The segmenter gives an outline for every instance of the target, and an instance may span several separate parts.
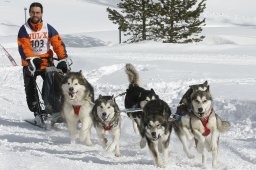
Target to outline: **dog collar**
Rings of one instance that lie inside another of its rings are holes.
[[[76,105],[74,106],[73,104],[73,108],[75,115],[77,115],[78,116],[80,111],[81,105]]]

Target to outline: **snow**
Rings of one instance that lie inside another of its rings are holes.
[[[203,42],[192,44],[165,44],[149,41],[133,44],[118,44],[118,35],[117,26],[112,24],[107,18],[106,6],[114,7],[118,1],[96,0],[72,0],[66,1],[58,0],[52,1],[40,0],[44,6],[44,19],[59,31],[67,45],[67,50],[74,63],[72,67],[72,71],[82,70],[87,79],[94,86],[96,98],[99,94],[108,95],[117,95],[125,91],[128,86],[128,80],[124,70],[124,65],[131,62],[138,69],[141,79],[141,85],[148,89],[153,88],[162,99],[166,101],[174,112],[181,97],[191,84],[201,83],[208,79],[214,99],[214,107],[219,115],[225,119],[230,121],[232,126],[230,131],[222,135],[220,139],[219,162],[219,169],[256,169],[256,163],[256,83],[256,13],[255,9],[256,1],[250,0],[208,0],[205,15],[207,24],[203,32],[207,37]],[[44,170],[48,169],[55,170],[63,169],[67,170],[98,169],[114,170],[119,169],[157,169],[153,164],[152,158],[147,148],[140,150],[139,145],[139,137],[133,131],[131,122],[123,112],[122,116],[121,147],[121,158],[115,158],[112,154],[104,152],[100,145],[94,129],[92,136],[95,146],[89,147],[79,144],[71,145],[66,125],[61,124],[56,128],[46,131],[33,126],[23,121],[34,117],[28,109],[26,103],[21,66],[13,67],[0,49],[0,158],[0,170],[7,170],[17,169],[21,170],[36,169]],[[19,65],[21,63],[17,48],[16,38],[19,28],[24,22],[24,7],[28,7],[32,1],[1,0],[0,5],[0,43],[6,47]],[[174,133],[172,133],[170,145],[169,162],[166,169],[202,169],[200,155],[196,153],[196,158],[192,160],[188,159],[183,152],[181,144]],[[117,101],[120,108],[124,108],[124,97],[118,97]],[[206,169],[211,169],[211,156],[209,152]]]

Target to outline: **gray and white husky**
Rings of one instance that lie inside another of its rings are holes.
[[[145,137],[150,151],[151,151],[155,165],[159,167],[165,167],[168,162],[168,156],[169,152],[168,148],[169,146],[170,136],[172,129],[172,121],[170,121],[171,110],[165,101],[158,99],[158,100],[154,100],[147,102],[147,103],[143,109],[143,114],[140,127],[143,137]]]
[[[67,123],[68,127],[71,137],[71,143],[75,143],[79,135],[79,137],[81,142],[86,145],[89,146],[93,145],[91,138],[91,129],[93,124],[91,112],[93,107],[94,97],[94,92],[93,88],[90,83],[86,80],[81,71],[79,72],[70,72],[65,76],[61,86],[63,98],[62,99],[62,107],[61,111]],[[80,133],[78,136],[78,126],[79,120],[81,123]]]
[[[99,95],[98,99],[95,102],[92,113],[93,117],[93,123],[95,127],[100,141],[103,148],[107,150],[109,152],[111,152],[115,150],[115,156],[119,157],[120,155],[120,148],[119,150],[120,142],[120,138],[121,120],[120,111],[118,106],[115,100],[114,96],[105,96]],[[107,138],[107,134],[109,133],[112,135],[113,139],[111,143],[107,145],[108,141]]]
[[[153,100],[159,99],[158,95],[157,95],[153,89],[147,90],[139,86],[139,75],[137,71],[133,65],[131,64],[126,64],[125,69],[126,74],[128,75],[129,83],[130,83],[128,89],[126,90],[125,103],[125,108],[131,109],[132,108],[139,108],[143,109],[147,102]],[[142,111],[138,111],[136,112],[127,112],[128,117],[132,120],[133,124],[133,128],[135,133],[140,133],[139,129],[138,128],[140,125],[142,115]],[[141,149],[142,147],[143,149],[146,145],[146,141],[143,137],[140,142]]]
[[[187,103],[181,104],[177,110],[181,116],[180,120],[175,122],[175,131],[183,145],[183,149],[189,158],[193,158],[195,156],[190,153],[188,143],[195,140],[197,151],[202,154],[202,162],[205,166],[205,149],[212,153],[212,166],[215,167],[217,166],[217,159],[219,139],[220,133],[227,131],[230,127],[230,123],[226,121],[222,121],[220,117],[216,114],[213,108],[213,101],[212,96],[210,92],[209,86],[207,82],[206,83],[191,86],[185,96]],[[181,102],[184,100],[182,98]]]

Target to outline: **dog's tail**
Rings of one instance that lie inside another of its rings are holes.
[[[139,85],[139,75],[137,71],[133,65],[129,63],[127,65],[126,63],[125,69],[126,67],[125,71],[128,76],[128,77],[130,84],[135,84]]]
[[[219,118],[221,117],[216,114],[217,124],[217,126],[218,130],[222,133],[226,132],[230,129],[231,125],[230,122],[222,120],[223,119]]]

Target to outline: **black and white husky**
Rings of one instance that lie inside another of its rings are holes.
[[[100,141],[103,148],[107,150],[109,152],[111,152],[115,150],[115,156],[119,157],[120,155],[120,151],[119,147],[120,143],[120,136],[121,122],[120,111],[118,106],[115,100],[114,96],[105,96],[99,95],[98,99],[95,102],[92,113],[93,117],[93,123],[95,127]],[[113,139],[111,143],[107,145],[108,140],[106,135],[110,132],[113,138]]]
[[[128,89],[126,90],[125,103],[125,108],[129,109],[134,108],[139,108],[143,109],[147,102],[150,102],[148,101],[159,99],[158,95],[157,95],[153,89],[147,90],[139,86],[139,75],[137,71],[133,65],[131,64],[126,64],[125,69],[126,74],[128,75],[129,83],[130,83]],[[142,115],[142,111],[137,111],[139,112],[127,112],[127,114],[132,121],[133,122],[133,126],[135,133],[141,132],[137,129],[140,125]],[[140,144],[141,148],[145,147],[146,141],[142,139]]]
[[[158,99],[159,100],[154,100],[147,102],[147,103],[143,109],[143,114],[141,122],[141,126],[140,129],[142,133],[142,136],[145,137],[150,151],[151,151],[156,166],[161,167],[165,167],[168,162],[168,156],[169,152],[168,148],[169,146],[170,136],[172,129],[172,121],[170,121],[171,111],[167,103],[162,100]]]
[[[194,156],[191,152],[190,154],[188,143],[195,140],[197,151],[202,154],[202,162],[205,166],[205,148],[212,153],[212,166],[215,167],[217,166],[217,158],[219,143],[219,139],[220,133],[227,131],[230,127],[230,123],[226,121],[222,121],[220,117],[216,114],[213,108],[213,101],[212,96],[210,92],[208,83],[206,81],[205,83],[191,86],[187,93],[183,97],[180,104],[177,109],[178,113],[181,117],[180,116],[180,120],[176,121],[175,125],[175,131],[183,145],[183,149],[189,158],[193,158]],[[181,103],[185,101],[187,103]]]
[[[76,139],[79,136],[80,140],[83,144],[90,146],[93,145],[91,139],[91,128],[93,124],[91,112],[93,107],[94,97],[94,92],[93,88],[90,83],[86,80],[81,71],[79,72],[70,72],[65,76],[61,86],[63,98],[62,99],[62,107],[61,111],[67,123],[68,127],[71,137],[71,143],[75,143]],[[80,136],[78,133],[78,124],[79,120],[81,123]]]

